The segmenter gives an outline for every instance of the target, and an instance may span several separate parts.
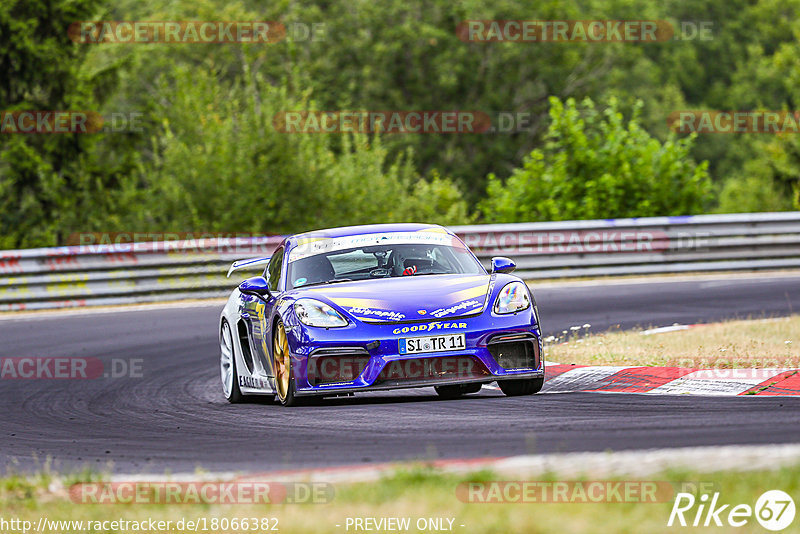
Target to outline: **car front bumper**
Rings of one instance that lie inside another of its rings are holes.
[[[287,330],[295,379],[296,395],[340,395],[360,392],[460,384],[472,384],[514,379],[536,379],[544,376],[541,337],[532,310],[509,316],[484,315],[450,320],[394,324],[359,323],[336,329],[312,328],[297,324]],[[445,335],[464,334],[466,345],[464,350],[409,354],[399,354],[399,339],[404,338]]]

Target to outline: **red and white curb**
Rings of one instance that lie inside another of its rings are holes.
[[[552,364],[546,368],[546,380],[543,392],[551,393],[570,392],[592,392],[737,396],[742,395],[773,396],[800,396],[800,371],[796,369],[702,369],[671,367],[628,367],[565,365]]]

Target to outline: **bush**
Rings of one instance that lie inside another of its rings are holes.
[[[741,170],[725,182],[720,193],[717,211],[723,213],[748,212],[785,211],[800,209],[800,143],[797,139],[797,134],[790,133],[774,136],[766,136],[766,139],[758,139],[754,144],[754,154],[743,166]]]
[[[532,151],[520,167],[505,182],[490,174],[486,200],[480,206],[486,222],[512,222],[654,216],[702,213],[709,203],[711,186],[706,163],[696,164],[689,155],[694,136],[678,140],[671,136],[663,144],[649,135],[639,124],[641,102],[637,103],[633,116],[627,123],[617,108],[617,100],[611,97],[605,110],[598,111],[591,99],[585,99],[579,107],[572,98],[563,103],[554,97],[550,99],[550,123],[543,148]]]
[[[434,175],[430,182],[417,176],[409,151],[390,161],[379,136],[281,133],[274,128],[272,120],[279,111],[313,109],[313,102],[293,102],[284,88],[276,87],[256,77],[227,86],[212,72],[182,67],[161,81],[160,93],[175,96],[156,111],[163,128],[154,139],[154,160],[145,166],[141,179],[144,185],[130,200],[129,227],[147,231],[209,231],[271,233],[289,233],[325,227],[367,223],[426,220],[446,224],[467,223],[467,207],[453,182]]]

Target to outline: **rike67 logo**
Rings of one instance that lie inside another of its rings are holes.
[[[786,529],[794,520],[796,511],[795,504],[791,496],[781,490],[770,490],[762,494],[757,500],[754,507],[747,504],[732,505],[719,503],[720,493],[716,492],[711,496],[705,493],[696,498],[692,493],[677,493],[667,526],[701,526],[705,527],[714,526],[721,527],[726,524],[733,527],[742,527],[754,518],[764,528],[771,531],[780,531]]]

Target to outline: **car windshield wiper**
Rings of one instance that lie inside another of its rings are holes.
[[[333,279],[325,281],[317,282],[310,284],[303,285],[297,287],[309,287],[319,285],[333,284],[337,283],[346,282],[351,282],[354,280],[347,278],[342,278],[340,279]]]

